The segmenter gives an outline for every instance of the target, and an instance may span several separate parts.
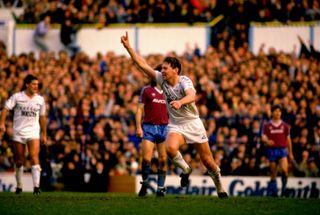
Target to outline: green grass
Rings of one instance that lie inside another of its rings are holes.
[[[19,195],[12,193],[0,193],[0,215],[20,215],[18,214],[43,215],[60,214],[67,215],[71,214],[80,215],[88,215],[101,214],[110,215],[114,214],[129,215],[141,215],[148,214],[155,215],[159,214],[174,215],[202,215],[207,214],[216,215],[239,214],[247,215],[254,214],[292,215],[297,214],[301,215],[308,214],[306,215],[320,214],[320,199],[304,199],[282,198],[256,197],[232,197],[222,200],[216,197],[202,196],[168,195],[163,198],[158,198],[151,196],[140,198],[133,194],[105,193],[82,193],[60,192],[43,192],[40,196],[35,197],[30,193],[23,193]]]

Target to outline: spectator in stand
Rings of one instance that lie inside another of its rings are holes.
[[[46,38],[50,29],[50,16],[45,16],[41,22],[37,25],[33,35],[33,39],[37,47],[41,50],[45,52],[47,52],[49,51],[47,43]]]
[[[45,13],[44,12],[43,16],[50,16],[51,23],[54,24],[62,24],[64,20],[63,13],[63,9],[61,8],[61,4],[56,0],[49,2],[49,7]]]
[[[109,175],[109,171],[102,161],[98,161],[95,166],[94,170],[92,171],[90,175],[89,186],[89,191],[94,192],[107,192],[108,187]]]
[[[60,39],[62,43],[69,52],[72,59],[80,50],[80,48],[77,44],[77,33],[80,28],[80,25],[78,24],[74,24],[71,19],[66,19],[61,26],[60,33]]]

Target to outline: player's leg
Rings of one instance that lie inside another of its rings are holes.
[[[267,191],[267,195],[270,196],[277,197],[278,195],[276,176],[277,176],[277,149],[268,149],[267,152],[267,157],[270,162],[270,180],[268,184]]]
[[[40,193],[40,183],[41,169],[39,160],[40,144],[40,140],[38,139],[32,139],[27,142],[30,158],[31,164],[31,170],[33,181],[34,190],[34,194],[37,195]]]
[[[142,171],[141,169],[142,175],[142,179],[143,181],[141,182],[142,186],[139,192],[139,196],[145,196],[147,193],[147,189],[149,185],[149,176],[151,168],[151,161],[153,153],[154,145],[154,143],[148,140],[144,139],[141,144],[142,156]]]
[[[16,190],[16,194],[20,194],[22,191],[23,184],[22,183],[22,179],[24,168],[23,166],[25,157],[25,144],[15,141],[13,141],[14,152],[15,168],[15,176],[17,185]]]
[[[182,135],[178,133],[172,132],[170,132],[167,137],[166,142],[166,150],[169,157],[176,166],[182,169],[183,173],[189,173],[191,172],[191,168],[190,167],[183,158],[180,152],[179,151],[179,147],[184,143],[184,139]]]
[[[197,151],[204,166],[208,169],[208,173],[211,177],[216,187],[218,195],[221,198],[227,198],[228,196],[224,189],[223,188],[221,181],[221,176],[220,169],[214,160],[208,142],[204,142],[206,143],[194,144],[194,146]]]
[[[157,187],[158,185],[157,192],[157,196],[164,196],[165,190],[165,183],[167,168],[168,168],[167,161],[166,147],[164,143],[164,142],[157,144],[158,158],[159,163],[158,174]]]
[[[182,173],[180,175],[181,179],[180,183],[181,187],[185,187],[189,185],[189,176],[192,170],[190,166],[188,165],[179,151],[180,144],[181,145],[185,143],[185,141],[182,135],[178,133],[174,132],[169,132],[169,133],[166,140],[166,149],[168,157],[170,158],[175,166],[180,168],[182,169]]]
[[[281,173],[281,180],[282,184],[281,193],[282,196],[285,196],[285,192],[287,188],[288,172],[288,161],[287,157],[284,157],[280,159],[279,162]]]
[[[276,197],[278,196],[277,192],[278,193],[276,177],[277,175],[277,163],[275,161],[271,161],[273,162],[270,162],[270,181],[268,185],[268,194],[266,195]]]

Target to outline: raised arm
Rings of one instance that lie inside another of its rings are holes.
[[[156,73],[152,67],[148,65],[148,64],[145,59],[140,56],[130,45],[129,41],[128,32],[126,32],[126,35],[121,37],[121,42],[126,49],[134,63],[138,66],[140,70],[147,74],[147,75],[153,79],[157,78],[156,77]]]

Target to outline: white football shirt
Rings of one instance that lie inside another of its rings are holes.
[[[196,91],[191,80],[191,79],[186,76],[179,76],[179,81],[177,85],[173,87],[169,85],[169,83],[163,79],[161,72],[155,70],[156,74],[156,79],[158,83],[160,83],[162,89],[163,89],[165,96],[169,115],[169,119],[170,123],[175,124],[183,124],[192,120],[199,118],[199,115],[195,102],[189,103],[191,104],[184,105],[179,109],[177,110],[172,108],[170,104],[171,101],[178,100],[186,96],[186,95],[185,91],[189,89]]]
[[[43,97],[37,94],[31,98],[26,95],[24,91],[22,91],[12,95],[6,102],[5,107],[9,110],[14,110],[13,125],[14,135],[25,136],[25,137],[36,136],[40,134],[40,128],[39,117],[45,115],[46,111],[45,101]]]

